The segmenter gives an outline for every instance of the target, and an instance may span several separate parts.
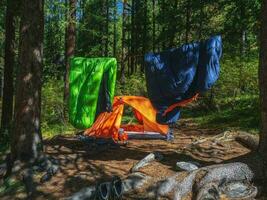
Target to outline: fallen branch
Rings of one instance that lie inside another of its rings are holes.
[[[238,131],[226,131],[222,133],[211,137],[207,137],[202,139],[200,137],[199,139],[195,138],[192,143],[191,143],[184,147],[184,149],[191,149],[198,148],[205,149],[205,147],[199,146],[202,144],[207,142],[211,142],[215,148],[216,145],[216,149],[225,150],[229,149],[229,147],[225,147],[225,146],[222,142],[226,143],[224,142],[236,141],[240,143],[242,145],[253,151],[256,151],[258,146],[259,140],[260,139],[256,136],[246,132]]]
[[[160,153],[156,152],[148,154],[145,158],[144,158],[137,163],[131,168],[130,172],[135,172],[139,170],[141,168],[147,165],[152,162],[157,160],[161,160],[163,157]]]

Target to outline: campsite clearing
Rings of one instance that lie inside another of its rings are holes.
[[[251,151],[237,142],[231,139],[229,132],[225,134],[220,130],[200,128],[189,119],[185,119],[180,121],[177,127],[174,131],[175,137],[174,141],[170,142],[159,140],[130,140],[128,146],[99,145],[87,144],[81,141],[75,136],[58,136],[49,140],[45,141],[45,150],[47,154],[59,160],[61,170],[49,181],[37,186],[38,194],[38,199],[62,199],[69,196],[85,187],[94,185],[101,180],[110,180],[112,176],[117,175],[121,177],[125,177],[133,165],[150,153],[156,151],[160,152],[165,157],[159,162],[154,162],[150,165],[143,168],[142,171],[155,178],[165,177],[173,175],[176,171],[175,166],[177,161],[195,161],[204,166],[219,163],[248,153]],[[22,199],[26,197],[22,190],[21,192],[6,194],[0,199]],[[197,139],[203,143],[196,143],[192,146]],[[221,137],[213,137],[221,133]],[[40,176],[35,179],[39,182]]]

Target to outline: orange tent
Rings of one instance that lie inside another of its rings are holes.
[[[142,134],[150,132],[157,133],[163,135],[167,135],[169,130],[168,125],[161,125],[156,122],[156,111],[153,107],[151,103],[148,98],[137,96],[119,96],[114,98],[113,111],[109,113],[108,112],[104,112],[99,115],[92,127],[86,130],[84,134],[88,136],[92,136],[98,138],[112,138],[117,141],[120,140],[124,141],[128,139],[128,134],[131,132],[139,133]],[[122,117],[125,104],[133,108],[134,115],[139,122],[139,124],[121,125]]]

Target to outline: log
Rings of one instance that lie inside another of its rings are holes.
[[[164,180],[157,181],[153,180],[156,177],[151,177],[144,182],[139,184],[139,189],[135,191],[128,190],[125,194],[130,192],[135,193],[142,188],[143,194],[147,194],[146,198],[151,199],[166,198],[176,200],[180,200],[188,198],[198,199],[200,200],[208,198],[215,199],[219,196],[229,196],[230,194],[234,194],[233,190],[235,189],[233,183],[241,185],[246,188],[247,191],[252,191],[246,193],[242,196],[240,196],[240,192],[238,198],[242,199],[251,198],[256,196],[257,192],[252,184],[252,180],[254,175],[250,168],[246,164],[237,162],[235,163],[213,165],[205,167],[200,168],[196,170],[189,172],[179,172],[172,176],[168,177]],[[232,190],[225,190],[225,187],[232,188]],[[233,198],[233,195],[230,197]],[[246,184],[242,183],[246,182]]]
[[[235,140],[244,146],[253,151],[256,151],[258,147],[259,141],[259,137],[256,136],[249,133],[243,132],[237,132],[239,133],[235,136]]]
[[[127,177],[122,180],[123,194],[126,199],[136,198],[149,199],[171,199],[175,200],[192,199],[200,200],[209,199],[213,200],[220,199],[254,199],[257,194],[257,188],[253,186],[252,182],[254,177],[254,174],[248,166],[244,163],[238,162],[214,165],[204,167],[191,171],[178,172],[173,175],[162,180],[157,180],[158,176],[152,177],[140,172],[136,172],[130,173]],[[94,194],[95,186],[93,186],[83,189],[79,192],[74,194],[69,200],[79,200],[91,198]],[[148,164],[153,160],[155,160],[155,155],[150,154],[139,162]],[[134,166],[144,166],[140,164]],[[135,170],[140,168],[136,167]]]

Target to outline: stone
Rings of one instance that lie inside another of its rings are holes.
[[[199,168],[196,164],[189,162],[177,162],[176,165],[176,169],[179,171],[186,171],[190,172],[198,169]]]

